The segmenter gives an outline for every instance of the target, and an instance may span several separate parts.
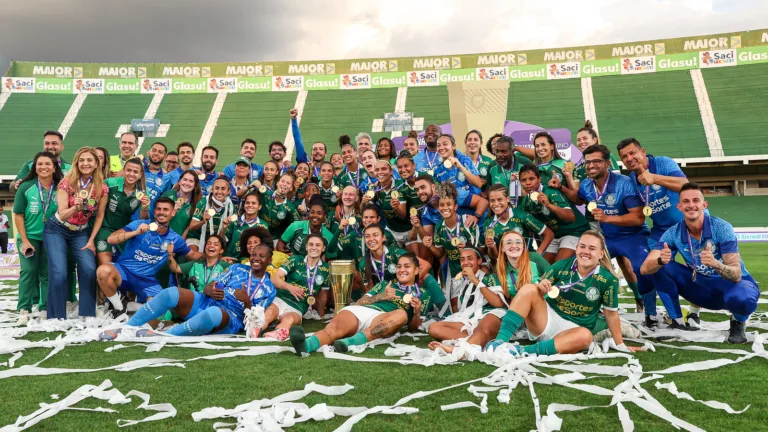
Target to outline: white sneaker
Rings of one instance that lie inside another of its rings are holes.
[[[641,331],[627,321],[621,320],[620,325],[622,336],[624,338],[635,339],[641,337]],[[611,337],[610,329],[604,329],[593,336],[593,341],[600,342]]]
[[[31,313],[33,313],[33,314],[38,312],[39,311],[38,306],[37,304],[34,304],[31,309]]]
[[[67,309],[66,307],[67,312],[66,315],[68,319],[74,319],[79,317],[79,302],[67,302]]]
[[[244,322],[246,337],[251,338],[258,338],[260,333],[261,328],[263,328],[265,324],[265,316],[263,307],[259,306],[255,306],[244,311]]]
[[[30,315],[29,311],[23,310],[21,312],[20,310],[20,315],[16,323],[17,326],[26,326],[29,321],[30,317]]]
[[[101,318],[105,316],[107,313],[107,308],[106,304],[104,305],[98,305],[96,308],[96,316],[97,318]]]

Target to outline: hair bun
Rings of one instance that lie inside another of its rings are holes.
[[[351,138],[347,134],[340,136],[338,140],[340,145],[352,144],[351,143]]]
[[[409,131],[407,137],[410,138],[418,138],[418,132],[414,130],[410,130],[412,131]]]
[[[592,122],[590,120],[586,120],[584,126],[586,128],[593,128]]]

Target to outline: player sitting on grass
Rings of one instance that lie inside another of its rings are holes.
[[[370,291],[354,304],[341,309],[326,327],[307,339],[302,326],[295,326],[290,329],[290,340],[298,356],[314,352],[324,345],[332,344],[336,352],[346,352],[350,346],[361,345],[373,340],[392,336],[401,328],[407,324],[409,330],[416,330],[422,323],[421,310],[429,310],[430,296],[429,292],[420,287],[417,279],[419,272],[419,260],[411,253],[405,253],[398,258],[396,269],[396,281],[380,282]]]

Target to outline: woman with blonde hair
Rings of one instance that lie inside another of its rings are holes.
[[[79,300],[79,316],[95,316],[96,306],[96,251],[94,239],[102,225],[109,190],[104,181],[97,151],[91,147],[83,147],[75,154],[71,170],[59,184],[56,197],[58,209],[54,217],[47,220],[44,230],[43,243],[47,253],[49,270],[48,319],[66,319],[67,281],[67,251],[73,251],[77,268],[77,274],[80,293]],[[91,230],[88,223],[95,215],[95,220]]]
[[[486,275],[478,269],[482,260],[477,249],[469,247],[463,249],[461,255],[463,277],[467,283],[461,293],[460,300],[461,306],[459,312],[442,322],[432,324],[429,329],[430,335],[439,340],[457,339],[469,336],[466,342],[471,345],[475,345],[478,350],[497,335],[508,304],[522,287],[539,281],[539,270],[535,262],[531,262],[525,239],[520,233],[510,230],[502,236],[499,246],[501,253],[506,259],[498,259],[494,273]],[[428,346],[434,350],[440,348],[449,354],[455,347],[432,341]]]

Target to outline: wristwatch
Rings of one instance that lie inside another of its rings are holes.
[[[660,255],[657,259],[657,261],[658,265],[663,266],[665,265]]]

